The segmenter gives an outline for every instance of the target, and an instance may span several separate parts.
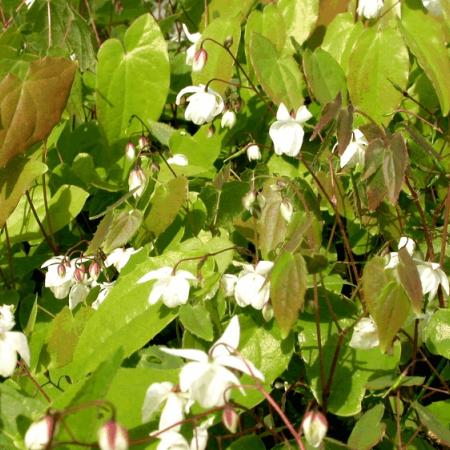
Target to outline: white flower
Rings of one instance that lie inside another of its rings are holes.
[[[251,212],[252,212],[254,202],[256,201],[256,193],[252,190],[250,191],[242,197],[242,204],[245,209]]]
[[[186,108],[185,113],[185,119],[191,121],[197,125],[202,125],[213,120],[215,116],[219,115],[224,110],[224,103],[222,97],[216,92],[210,88],[206,90],[205,85],[201,84],[198,86],[189,86],[182,89],[178,94],[176,98],[176,104],[180,105],[182,96],[188,93],[194,93],[186,99],[189,104]]]
[[[357,12],[359,16],[362,16],[368,19],[372,19],[378,17],[383,7],[383,0],[358,0],[358,5]]]
[[[277,121],[272,124],[269,130],[269,134],[274,144],[275,153],[279,155],[285,154],[292,157],[297,156],[300,151],[303,142],[304,132],[302,125],[313,116],[304,105],[299,108],[296,113],[295,119],[290,115],[285,105],[281,103],[278,108],[276,117]]]
[[[129,446],[128,433],[126,429],[115,421],[111,420],[106,423],[99,429],[98,436],[98,443],[100,450],[128,450]]]
[[[244,269],[238,276],[234,293],[237,304],[242,307],[250,305],[256,309],[261,310],[268,301],[270,294],[270,282],[268,282],[266,277],[273,266],[273,262],[269,261],[259,261],[256,267],[249,264],[244,264]]]
[[[240,330],[238,317],[234,315],[223,334],[207,353],[196,349],[177,349],[161,348],[167,353],[185,358],[194,361],[187,363],[180,371],[180,387],[182,391],[189,392],[191,399],[198,402],[203,408],[210,408],[223,405],[228,402],[231,392],[231,387],[238,386],[242,393],[246,393],[239,385],[239,379],[229,368],[237,370],[263,380],[264,376],[251,362],[233,355],[233,351],[238,348],[240,336]]]
[[[221,286],[224,292],[225,297],[230,297],[234,295],[234,291],[237,280],[237,276],[232,274],[224,274],[221,279]]]
[[[45,287],[49,288],[57,299],[63,299],[68,295],[71,287],[74,283],[73,275],[75,270],[75,264],[71,262],[63,255],[53,257],[46,261],[41,266],[41,268],[47,268],[47,272],[45,276]]]
[[[134,144],[130,141],[126,144],[125,150],[125,154],[128,160],[134,160],[136,155],[135,152],[135,148]]]
[[[167,159],[167,163],[174,165],[183,166],[187,166],[188,164],[188,160],[186,156],[182,154],[176,154],[171,157]]]
[[[368,143],[364,135],[358,128],[353,131],[353,136],[351,141],[344,151],[340,156],[340,167],[342,168],[346,166],[353,167],[357,165],[364,166],[365,151]]]
[[[128,179],[129,191],[134,191],[133,196],[138,199],[143,193],[145,189],[147,180],[146,176],[141,167],[137,166],[130,172]]]
[[[171,431],[179,431],[181,424],[174,425],[184,420],[185,412],[188,412],[190,405],[188,402],[188,398],[185,393],[176,392],[172,383],[168,382],[154,383],[148,388],[144,399],[144,403],[142,409],[142,421],[145,422],[151,420],[162,404],[165,403],[160,416],[159,426],[159,430],[164,430],[171,427]]]
[[[231,110],[226,110],[223,115],[221,121],[221,127],[224,128],[229,128],[229,129],[233,128],[236,122],[236,114]]]
[[[198,33],[190,33],[186,25],[182,23],[182,27],[185,34],[187,38],[193,45],[192,45],[187,49],[186,54],[186,64],[188,65],[192,65],[193,63],[196,51],[196,46],[197,42],[201,40],[201,33],[197,32]]]
[[[283,199],[283,200],[280,205],[280,212],[282,216],[288,223],[291,221],[293,213],[293,206],[289,199]]]
[[[69,295],[69,309],[73,309],[80,303],[85,301],[90,291],[90,287],[87,284],[87,282],[80,282],[73,285],[70,290]]]
[[[328,424],[326,418],[322,413],[318,412],[313,412],[309,411],[311,412],[306,413],[303,419],[302,423],[302,427],[304,435],[307,441],[312,447],[317,448],[320,446],[323,440],[326,435],[328,428]]]
[[[430,294],[428,299],[432,300],[435,296],[437,292],[440,285],[447,296],[450,294],[449,283],[448,279],[446,275],[440,267],[441,266],[437,263],[421,261],[417,261],[417,267],[419,274],[422,287],[423,295]]]
[[[248,146],[246,151],[248,160],[251,161],[256,160],[260,160],[261,158],[261,152],[259,146],[255,144],[251,144],[253,145]]]
[[[442,15],[443,11],[442,7],[441,0],[422,0],[423,6],[432,14],[438,16],[438,15]]]
[[[179,433],[175,431],[168,431],[157,436],[161,440],[156,450],[205,450],[206,448],[208,437],[207,428],[213,424],[213,418],[210,418],[194,429],[193,436],[190,443]]]
[[[32,423],[28,429],[25,435],[24,439],[27,450],[44,450],[47,446],[51,438],[53,433],[54,421],[52,416],[47,416],[39,421]]]
[[[104,282],[106,283],[101,283],[99,284],[100,288],[100,290],[96,299],[92,304],[91,306],[93,309],[97,310],[102,303],[103,303],[115,284],[115,282],[108,283]]]
[[[379,346],[379,340],[377,328],[375,323],[371,317],[363,318],[355,325],[352,336],[350,341],[349,346],[356,349],[369,349]]]
[[[163,302],[167,307],[172,308],[186,303],[189,296],[190,285],[188,280],[196,280],[196,277],[190,272],[183,270],[177,270],[174,274],[173,267],[163,267],[149,272],[140,278],[137,282],[142,283],[152,280],[156,280],[149,295],[149,304],[152,305],[159,301],[161,297]]]
[[[114,266],[119,273],[128,262],[131,256],[135,253],[139,251],[139,249],[135,250],[132,246],[128,248],[118,248],[112,251],[107,257],[104,262],[106,267]]]
[[[10,331],[15,326],[15,321],[12,313],[13,305],[4,305],[0,307],[0,375],[4,377],[8,377],[12,375],[17,365],[17,353],[29,366],[30,362],[30,353],[26,336],[22,332]]]
[[[202,70],[206,63],[208,58],[208,54],[204,48],[200,48],[199,50],[195,52],[192,64],[192,71],[194,72],[198,72]]]
[[[408,253],[412,256],[414,252],[415,248],[415,243],[412,239],[402,236],[399,241],[398,248],[399,249],[405,247]],[[385,265],[385,269],[392,269],[398,266],[399,262],[398,252],[390,252],[389,259],[390,257],[389,262]]]
[[[35,1],[36,0],[25,0],[25,4],[29,10],[32,7]]]

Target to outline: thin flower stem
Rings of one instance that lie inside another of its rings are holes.
[[[397,109],[391,114],[400,113],[404,113],[412,115],[418,119],[431,127],[435,130],[442,134],[445,132],[439,127],[434,125],[430,122],[422,117],[416,113],[412,111],[404,109]]]
[[[26,363],[22,360],[21,359],[18,363],[19,365],[24,371],[26,375],[36,387],[37,389],[46,400],[47,402],[51,403],[51,399],[46,392],[45,392],[40,384],[34,377],[31,373]]]
[[[5,237],[7,249],[8,259],[9,270],[11,279],[11,288],[15,290],[15,274],[13,261],[13,257],[11,244],[8,231],[7,223],[5,223],[4,226]]]
[[[29,204],[34,217],[36,221],[43,236],[52,250],[55,256],[58,255],[59,251],[58,247],[56,245],[51,239],[50,237],[45,230],[40,220],[29,193],[29,191],[26,191],[25,193],[27,200]]]
[[[402,435],[401,416],[401,407],[400,392],[401,391],[397,390],[395,402],[396,408],[396,414],[395,412],[396,420],[396,424],[397,444],[398,450],[404,450],[401,433]]]
[[[317,341],[319,356],[320,375],[322,395],[322,404],[326,412],[326,393],[325,370],[323,352],[322,344],[321,339],[320,316],[320,308],[318,295],[317,276],[315,272],[313,275],[313,282],[314,304],[314,312],[316,329]]]

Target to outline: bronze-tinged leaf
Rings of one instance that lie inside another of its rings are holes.
[[[369,209],[373,210],[377,209],[380,204],[384,199],[386,195],[386,189],[383,171],[383,166],[385,151],[385,147],[383,141],[380,139],[376,139],[368,145],[365,154],[365,170],[363,179],[367,180],[367,189],[368,205]]]
[[[373,315],[376,306],[377,300],[382,288],[389,282],[389,277],[384,268],[386,263],[383,257],[376,256],[367,262],[364,268],[362,280],[363,285],[364,297],[368,310]]]
[[[337,140],[338,142],[337,151],[339,155],[343,155],[342,154],[350,143],[352,137],[353,119],[353,109],[351,105],[347,109],[343,109],[339,112],[337,124]]]
[[[408,163],[408,155],[406,145],[400,133],[395,133],[390,140],[389,146],[385,151],[383,166],[384,183],[386,187],[389,201],[395,205],[397,201],[403,183],[404,177]]]
[[[113,218],[113,219],[104,242],[104,246],[103,250],[107,254],[111,252],[115,249],[123,246],[135,235],[142,223],[143,219],[143,213],[139,210],[135,209],[130,211],[123,211]]]
[[[69,95],[76,69],[76,63],[63,58],[46,57],[32,62],[23,81],[9,73],[0,83],[0,122],[2,127],[0,131],[0,167],[4,167],[15,155],[22,153],[32,145],[47,137],[53,128],[59,121],[66,104]]]
[[[420,314],[422,309],[423,299],[423,293],[419,273],[416,265],[407,250],[403,247],[398,251],[399,263],[397,267],[397,271],[399,278],[401,284],[405,290],[411,302],[413,310],[416,314]]]
[[[337,117],[341,108],[342,102],[342,96],[339,92],[335,100],[325,105],[322,112],[321,116],[317,124],[314,129],[311,138],[310,136],[310,141],[314,140],[324,127],[328,125],[331,121]]]
[[[307,283],[307,270],[305,261],[301,254],[293,254],[289,252],[283,252],[275,262],[274,266],[271,273],[271,300],[274,311],[275,318],[284,336],[287,336],[298,317],[299,313],[303,307]]]

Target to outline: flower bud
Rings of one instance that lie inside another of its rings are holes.
[[[224,425],[231,433],[235,433],[237,429],[237,427],[239,423],[239,416],[231,405],[227,404],[226,404],[223,410],[222,417],[222,421]]]
[[[291,221],[293,213],[293,206],[289,199],[283,199],[280,205],[280,212],[282,216],[288,223]]]
[[[93,260],[89,267],[89,274],[91,277],[92,278],[96,280],[98,277],[101,271],[100,266],[97,261]]]
[[[195,52],[192,64],[192,71],[194,72],[198,72],[202,70],[206,63],[208,58],[208,54],[204,48],[200,48],[199,50]]]
[[[305,438],[309,444],[315,448],[318,448],[326,435],[328,429],[328,425],[326,417],[321,413],[317,411],[311,411],[306,413],[303,419],[301,427],[302,427]]]
[[[224,128],[229,128],[229,129],[233,128],[236,122],[236,116],[234,112],[235,111],[228,110],[224,112],[224,113],[221,120],[221,127]]]
[[[214,125],[212,123],[208,129],[207,134],[207,138],[210,138],[214,136],[216,130]]]
[[[63,263],[59,263],[61,264],[58,264],[57,271],[60,278],[64,278],[66,274],[66,267]]]
[[[226,37],[223,44],[225,46],[223,47],[230,48],[233,44],[233,37],[230,35]]]
[[[271,303],[267,302],[268,303],[265,303],[262,309],[262,315],[265,321],[268,322],[274,317],[274,312]]]
[[[101,450],[128,450],[129,443],[128,438],[128,433],[126,429],[119,424],[112,420],[106,423],[99,429],[98,436],[98,444]]]
[[[135,148],[134,144],[130,141],[126,144],[125,149],[125,153],[126,157],[130,160],[134,160],[135,158]]]
[[[261,158],[261,154],[259,146],[255,144],[253,144],[249,146],[246,151],[249,162],[250,161],[256,160],[260,160]]]
[[[242,203],[245,209],[251,212],[252,208],[253,205],[256,199],[256,195],[254,191],[249,191],[242,199]]]
[[[84,281],[85,277],[85,269],[83,265],[81,265],[75,269],[74,272],[73,276],[76,282],[80,283]]]
[[[54,420],[52,416],[48,415],[42,419],[38,421],[31,424],[26,433],[24,439],[26,448],[29,450],[42,450],[46,448],[52,437],[54,429]]]
[[[138,142],[138,146],[139,150],[142,150],[149,146],[149,142],[146,136],[145,135],[141,135],[139,138]]]
[[[143,193],[145,188],[146,182],[146,177],[143,171],[140,166],[137,166],[130,172],[128,180],[129,187],[129,191],[134,191],[133,196],[138,199]]]

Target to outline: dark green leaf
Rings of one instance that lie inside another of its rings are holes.
[[[351,434],[348,440],[348,444],[351,449],[358,450],[370,450],[383,438],[386,427],[385,423],[380,423],[384,413],[384,407],[382,404],[378,404],[364,414],[358,421],[353,429]]]

